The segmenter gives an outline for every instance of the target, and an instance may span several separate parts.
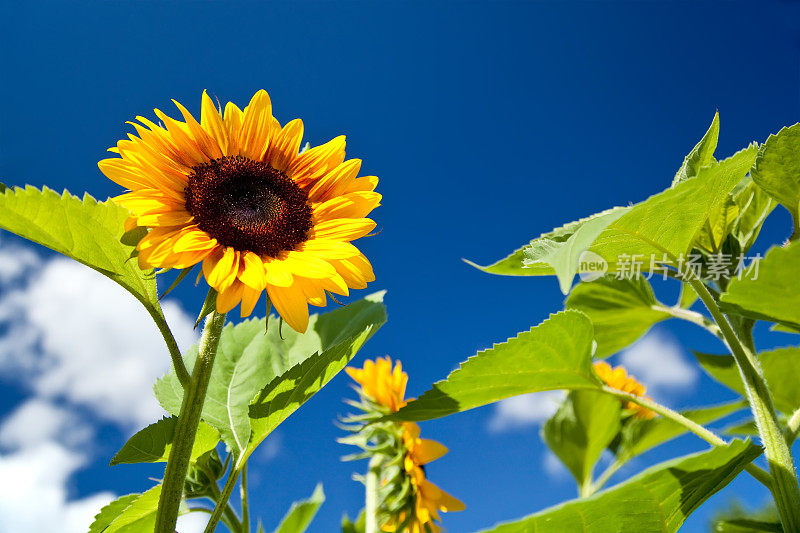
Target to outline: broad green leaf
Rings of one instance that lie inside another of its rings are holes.
[[[587,390],[575,390],[569,394],[554,416],[547,420],[542,429],[543,438],[546,444],[570,471],[580,486],[591,482],[594,466],[605,448],[610,444],[620,429],[621,404],[617,398],[602,392]]]
[[[143,227],[125,234],[122,226],[130,212],[110,201],[98,202],[86,193],[82,200],[65,191],[61,195],[46,187],[41,190],[28,186],[24,189],[11,187],[0,193],[0,228],[4,229],[69,257],[97,271],[118,283],[143,304],[160,328],[167,327],[158,300],[155,277],[152,270],[140,270],[136,260],[131,260],[137,243],[146,231]]]
[[[713,212],[726,202],[729,194],[748,172],[755,158],[757,148],[753,145],[722,161],[700,168],[696,177],[689,179],[638,204],[608,227],[589,248],[608,262],[610,272],[622,272],[626,257],[629,261],[635,256],[642,260],[641,271],[651,271],[651,260],[660,261],[665,254],[675,259],[690,252],[695,237]]]
[[[617,208],[588,218],[575,228],[573,233],[566,240],[558,241],[545,238],[541,238],[532,242],[525,252],[524,265],[529,267],[545,264],[551,266],[558,280],[561,290],[565,295],[569,292],[575,275],[579,270],[581,256],[591,245],[604,229],[627,212],[627,208]]]
[[[800,358],[800,348],[793,347],[758,353],[758,358],[776,407],[780,411],[790,414],[800,406]],[[712,355],[695,352],[697,359],[706,372],[713,378],[744,396],[745,392],[737,366],[732,356],[726,355]]]
[[[101,533],[134,501],[141,496],[139,493],[125,495],[120,497],[103,507],[95,517],[89,529],[88,533]]]
[[[738,242],[742,251],[747,252],[755,242],[760,232],[762,225],[777,204],[766,192],[753,182],[752,177],[746,177],[737,187],[732,194],[739,211],[739,215],[732,228],[732,233]]]
[[[542,236],[503,259],[486,267],[474,266],[488,273],[510,275],[559,275],[560,280],[570,280],[579,269],[573,258],[578,258],[587,249],[583,246],[586,241],[594,240],[588,250],[597,254],[607,262],[610,272],[622,272],[621,264],[632,261],[634,255],[642,272],[652,271],[667,253],[667,259],[689,253],[694,238],[713,212],[726,202],[729,194],[747,174],[755,159],[757,147],[753,145],[720,162],[714,162],[699,169],[696,177],[684,181],[632,207],[616,208],[566,225]],[[556,262],[558,269],[543,259],[552,260],[556,250],[562,250]],[[603,230],[596,239],[590,239],[598,228]]]
[[[793,329],[800,329],[800,275],[800,240],[785,247],[772,247],[758,264],[757,278],[754,270],[750,273],[743,273],[740,279],[733,279],[721,297],[722,305],[725,311],[743,315],[752,318],[785,323]]]
[[[315,516],[319,508],[325,502],[325,497],[322,485],[318,484],[310,498],[293,503],[290,509],[274,533],[304,533]]]
[[[669,419],[662,417],[647,419],[631,417],[624,424],[618,440],[613,448],[618,461],[624,462],[653,448],[689,432],[685,427]],[[746,407],[746,403],[739,401],[719,405],[684,411],[681,414],[690,420],[702,425],[712,423]]]
[[[586,314],[592,320],[597,348],[595,357],[603,358],[611,355],[630,345],[647,332],[657,322],[670,318],[670,314],[660,310],[660,306],[648,281],[643,276],[636,279],[617,279],[612,276],[605,276],[594,281],[581,283],[574,288],[565,302],[565,308],[576,309]]]
[[[544,259],[548,254],[553,256],[562,246],[567,248],[565,255],[569,255],[570,250],[574,251],[581,248],[575,245],[578,239],[585,240],[586,236],[593,232],[581,230],[586,224],[595,229],[605,227],[605,222],[620,215],[629,209],[624,207],[617,207],[571,222],[542,235],[503,259],[491,265],[484,267],[467,260],[468,264],[485,272],[500,275],[530,276],[555,275],[556,271],[551,264]],[[579,250],[578,256],[584,250]]]
[[[688,516],[706,500],[726,485],[761,453],[761,448],[738,440],[726,446],[714,448],[708,451],[679,458],[657,465],[622,483],[585,499],[571,501],[543,511],[518,521],[498,526],[484,533],[565,533],[633,533],[656,532],[672,533],[678,530]]]
[[[269,329],[264,319],[248,320],[235,325],[229,324],[223,330],[201,418],[219,431],[224,441],[233,450],[241,464],[266,435],[316,392],[346,364],[363,344],[386,320],[382,291],[333,311],[311,317],[306,333],[300,334],[286,328],[283,341],[277,319],[271,316]],[[156,382],[154,389],[160,404],[173,415],[179,413],[183,392],[173,371]],[[197,355],[196,347],[187,352],[186,358],[190,368]],[[272,411],[268,425],[264,419],[270,407]],[[277,398],[269,395],[280,392]]]
[[[428,420],[467,410],[521,394],[547,390],[562,389],[597,388],[601,384],[592,369],[591,360],[593,340],[593,332],[590,320],[582,313],[571,309],[556,314],[530,330],[481,352],[465,361],[443,381],[438,382],[418,399],[411,402],[397,413],[396,418],[407,420]]]
[[[702,138],[692,150],[685,158],[682,165],[676,174],[673,180],[673,187],[681,182],[696,176],[701,167],[706,166],[715,162],[714,155],[717,146],[719,134],[719,114],[718,111],[715,115],[709,128]]]
[[[155,525],[156,513],[162,486],[156,485],[133,500],[109,524],[103,531],[103,533],[138,533],[153,532]]]
[[[706,251],[712,254],[719,253],[727,237],[731,232],[740,215],[739,207],[736,203],[732,195],[728,195],[725,201],[709,214],[709,216],[697,235],[693,244],[701,249]]]
[[[789,127],[784,127],[776,134],[770,135],[760,149],[752,171],[753,180],[776,200],[789,210],[792,215],[796,225],[800,222],[798,218],[798,205],[800,201],[800,123]]]
[[[110,465],[149,462],[158,462],[167,461],[172,446],[177,418],[169,417],[152,424],[141,430],[129,439],[111,460]],[[194,462],[199,456],[215,447],[219,441],[219,433],[216,429],[201,421],[198,428],[190,458]]]

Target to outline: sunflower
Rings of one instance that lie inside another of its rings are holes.
[[[394,412],[406,405],[404,397],[408,379],[407,373],[403,372],[401,362],[397,361],[393,370],[391,358],[387,356],[383,358],[379,358],[374,362],[368,359],[364,365],[363,369],[345,368],[349,376],[361,385],[363,393],[378,404]]]
[[[389,356],[372,361],[366,360],[363,369],[347,368],[347,372],[361,387],[360,394],[369,401],[358,405],[367,411],[374,411],[365,418],[356,418],[352,420],[370,420],[377,423],[354,427],[355,432],[365,432],[367,441],[372,441],[373,446],[363,446],[372,453],[384,454],[386,465],[402,464],[399,477],[391,466],[387,468],[388,477],[382,480],[386,501],[382,530],[386,532],[439,533],[440,512],[464,510],[464,504],[428,480],[423,466],[445,455],[448,451],[446,447],[436,441],[420,438],[420,427],[414,422],[378,422],[388,412],[396,412],[408,403],[404,397],[408,379],[399,360],[393,365]],[[393,512],[387,509],[400,509]],[[350,442],[357,443],[359,439]]]
[[[368,234],[376,225],[367,215],[380,204],[381,195],[374,191],[379,180],[373,176],[359,177],[360,159],[345,160],[345,140],[344,135],[300,153],[304,124],[297,118],[282,126],[272,115],[271,101],[266,91],[258,91],[244,110],[229,102],[222,113],[204,91],[199,123],[182,104],[173,100],[184,120],[176,120],[155,109],[161,126],[141,116],[131,123],[137,132],[108,150],[121,156],[102,160],[98,165],[107,177],[130,191],[113,199],[131,212],[125,229],[142,226],[150,229],[137,245],[138,261],[141,268],[189,268],[202,261],[202,276],[217,293],[217,312],[228,312],[241,302],[241,316],[249,316],[264,290],[283,320],[300,333],[306,330],[309,316],[308,305],[325,306],[327,292],[348,295],[350,288],[364,288],[374,277],[370,262],[351,242]]]
[[[606,362],[600,361],[593,364],[595,373],[602,379],[605,384],[614,389],[622,391],[637,396],[645,397],[646,389],[645,385],[637,381],[632,375],[628,375],[624,367],[621,366],[613,368]],[[626,402],[625,408],[633,412],[634,417],[646,419],[654,418],[657,415],[653,411],[632,402]]]

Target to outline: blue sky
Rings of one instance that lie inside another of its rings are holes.
[[[491,263],[545,230],[612,206],[639,201],[669,185],[673,173],[719,109],[722,127],[718,155],[726,155],[800,119],[800,5],[794,2],[529,2],[300,2],[285,4],[246,2],[74,2],[25,4],[5,2],[0,9],[0,40],[3,44],[0,125],[0,178],[7,184],[41,184],[104,198],[120,191],[96,169],[107,148],[132,129],[123,123],[158,107],[174,115],[170,97],[197,111],[203,88],[222,100],[245,104],[257,89],[266,88],[281,122],[301,116],[312,145],[346,133],[349,156],[364,159],[363,172],[380,176],[384,205],[374,213],[382,233],[359,244],[376,268],[375,290],[386,288],[389,322],[358,357],[388,355],[402,359],[410,375],[409,394],[418,395],[476,351],[531,327],[562,307],[563,298],[554,279],[501,278],[479,273],[460,258]],[[0,415],[0,473],[30,473],[33,465],[70,465],[28,476],[49,484],[39,502],[53,512],[78,516],[102,497],[146,489],[161,467],[104,465],[134,428],[157,415],[150,404],[129,402],[124,394],[145,389],[167,364],[155,341],[140,348],[112,345],[126,334],[109,325],[112,314],[156,333],[134,306],[88,270],[84,272],[5,234],[0,242],[0,297],[11,310],[0,315]],[[553,468],[538,437],[538,425],[520,421],[521,408],[537,410],[545,398],[499,410],[495,405],[422,425],[424,435],[448,444],[451,453],[428,469],[432,480],[467,502],[468,511],[447,515],[444,526],[452,533],[468,532],[541,509],[575,495],[572,481]],[[253,510],[271,530],[293,500],[308,495],[321,480],[329,497],[310,531],[333,532],[343,512],[355,514],[362,504],[361,487],[349,477],[364,465],[338,462],[348,449],[334,442],[341,434],[332,421],[346,410],[341,400],[352,395],[344,373],[280,427],[265,450],[255,456],[250,478]],[[627,359],[653,362],[639,365],[657,397],[672,406],[700,405],[733,397],[688,366],[690,348],[721,351],[716,342],[688,326],[668,323]],[[730,486],[687,522],[686,531],[703,531],[712,511],[736,497],[758,504],[767,496],[744,477]],[[169,316],[187,344],[193,336],[188,326],[205,292],[187,285],[174,293]],[[689,436],[644,457],[625,475],[656,461],[705,447]],[[19,507],[0,504],[0,521],[8,525],[40,484],[13,488]],[[776,212],[759,245],[788,236],[786,215]],[[662,377],[678,367],[689,385],[679,386]],[[757,337],[762,346],[792,342],[791,337]],[[101,359],[104,370],[88,372],[79,363]],[[668,366],[649,347],[674,354]],[[58,281],[65,277],[85,291],[71,291]],[[676,287],[664,285],[657,291],[673,299]],[[37,437],[50,444],[29,454]],[[120,385],[99,393],[96,383]]]

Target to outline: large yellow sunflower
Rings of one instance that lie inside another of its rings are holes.
[[[130,191],[113,199],[131,212],[126,228],[141,226],[151,228],[138,245],[138,261],[142,268],[188,268],[202,261],[202,272],[208,284],[217,291],[217,311],[226,313],[241,302],[241,316],[249,316],[264,290],[280,315],[293,328],[301,333],[308,327],[308,305],[325,306],[326,291],[347,295],[350,288],[363,288],[375,278],[369,260],[350,242],[368,234],[376,225],[367,215],[380,203],[381,195],[375,192],[377,176],[357,177],[362,163],[358,158],[345,161],[345,140],[344,135],[300,153],[304,124],[297,118],[282,127],[272,115],[271,100],[264,90],[257,92],[244,110],[229,102],[222,113],[204,91],[199,123],[180,103],[174,101],[185,121],[176,120],[155,109],[162,126],[140,116],[137,123],[129,122],[138,132],[109,150],[121,156],[98,162],[102,173]]]

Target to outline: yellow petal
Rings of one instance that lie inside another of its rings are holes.
[[[344,162],[323,176],[313,185],[309,191],[309,199],[313,202],[321,202],[339,195],[343,194],[348,187],[355,179],[361,167],[361,159],[352,159]]]
[[[375,208],[380,205],[381,195],[377,193],[369,191],[361,191],[337,196],[314,206],[313,211],[314,216],[320,221],[341,218],[361,218],[366,216]]]
[[[307,329],[309,317],[308,306],[302,291],[298,284],[294,283],[291,287],[279,287],[271,285],[267,286],[268,293],[271,301],[282,318],[288,324],[296,331],[303,334]]]
[[[358,219],[336,219],[324,221],[314,226],[314,239],[327,239],[345,241],[351,241],[366,235],[376,227],[376,223],[372,220],[367,218],[362,218]]]
[[[264,289],[266,282],[266,276],[264,263],[259,256],[252,252],[242,252],[242,264],[238,273],[239,280],[247,286],[259,292]]]
[[[208,93],[204,90],[203,92],[201,110],[201,125],[216,142],[220,148],[223,154],[228,155],[228,130],[225,126],[221,116]]]
[[[270,145],[264,159],[274,168],[281,171],[285,171],[298,156],[303,134],[303,124],[301,119],[296,119],[291,121],[270,140]]]
[[[227,313],[241,301],[244,288],[243,284],[237,281],[236,281],[227,288],[218,292],[216,302],[217,312],[222,313]]]
[[[206,258],[203,264],[203,273],[208,284],[219,292],[223,292],[231,286],[235,282],[238,271],[238,253],[233,248],[227,247],[219,251],[217,251]]]
[[[240,135],[240,154],[255,160],[260,160],[268,145],[269,135],[272,123],[272,108],[270,99],[266,91],[260,89],[253,97],[245,110]]]
[[[345,136],[339,136],[324,144],[310,149],[299,155],[289,167],[286,174],[301,186],[309,186],[323,175],[343,162],[345,155]]]

